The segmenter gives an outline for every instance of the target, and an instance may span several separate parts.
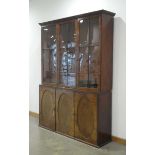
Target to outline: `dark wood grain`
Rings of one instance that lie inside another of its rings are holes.
[[[40,26],[48,25],[52,23],[53,24],[54,23],[63,22],[67,20],[71,20],[84,17],[85,16],[89,16],[101,14],[107,14],[105,15],[115,16],[115,13],[109,11],[103,10],[99,10],[97,11],[91,12],[78,15],[73,16],[60,19],[50,21],[46,22],[39,23]]]
[[[57,49],[57,85],[59,85],[60,79],[59,73],[60,67],[60,62],[59,64],[60,60],[60,25],[58,24],[56,24],[56,35],[57,47],[58,51]]]
[[[42,43],[43,39],[43,28],[41,28],[41,83],[43,83],[43,64],[44,66],[43,61],[43,53],[42,49],[43,47]]]
[[[67,135],[74,137],[74,107],[73,96],[73,92],[69,90],[60,89],[56,89],[56,131],[60,132]]]
[[[87,142],[89,142],[93,144],[97,144],[97,109],[97,96],[96,94],[86,93],[77,93],[76,91],[74,100],[75,102],[75,137],[83,140]]]
[[[39,91],[40,89],[39,98],[39,103],[40,101],[39,108],[39,123],[40,125],[50,129],[54,131],[55,131],[55,88],[53,88],[45,86],[41,85],[43,86],[38,87],[40,88]]]
[[[113,89],[112,88],[112,79],[113,63],[113,17],[112,17],[108,15],[102,15],[102,41],[101,39],[102,44],[101,59],[101,91],[105,91]]]
[[[76,44],[76,54],[75,52],[76,56],[76,87],[78,87],[79,81],[78,70],[79,72],[79,22],[77,18],[75,21],[75,32],[76,36],[75,40]]]
[[[98,117],[98,145],[101,146],[111,141],[111,128],[112,116],[111,118],[112,114],[112,107],[111,96],[111,92],[109,91],[105,92],[103,92],[99,93],[98,100],[98,113],[97,111]]]

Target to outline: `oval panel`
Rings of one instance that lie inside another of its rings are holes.
[[[59,99],[58,104],[58,117],[59,125],[59,129],[65,133],[69,132],[70,128],[72,122],[71,121],[73,116],[72,113],[73,106],[72,102],[72,98],[68,95],[66,94],[62,94]]]
[[[42,99],[42,103],[41,101],[42,105],[42,114],[43,118],[46,118],[44,119],[50,118],[52,111],[53,107],[54,108],[52,103],[51,105],[52,99],[53,101],[53,96],[52,95],[49,91],[45,90],[45,92],[43,94]]]
[[[93,108],[91,103],[88,99],[88,98],[84,96],[80,99],[77,109],[77,121],[78,127],[81,133],[85,138],[89,138],[91,135],[93,131],[94,127],[94,119]]]

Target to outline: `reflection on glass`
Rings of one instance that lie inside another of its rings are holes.
[[[98,76],[99,70],[99,46],[93,46],[95,47],[90,47],[89,50],[89,87],[97,87],[99,79],[98,80],[99,74]]]
[[[97,43],[99,42],[99,17],[97,16],[95,17],[91,17],[90,20],[90,33],[89,31],[90,35],[90,44]]]
[[[83,46],[88,44],[89,42],[89,20],[87,19],[84,19],[80,20],[80,46]]]
[[[56,71],[57,65],[56,61],[57,57],[57,53],[56,36],[56,29],[55,25],[49,25],[45,27],[42,27],[42,38],[43,36],[42,42],[43,58],[43,82],[50,83],[56,82]]]
[[[95,47],[90,47],[89,50],[89,72],[92,73],[97,73],[99,70],[99,46],[93,46]]]
[[[99,18],[98,16],[92,16],[92,17],[80,19],[79,21],[80,29],[80,44],[79,61],[79,86],[82,87],[92,87],[96,88],[98,86],[99,80],[99,58]]]
[[[75,31],[75,27],[73,22],[69,22],[71,23],[66,23],[61,25],[60,32],[60,45],[61,49],[60,60],[60,84],[67,86],[74,86],[76,85],[76,81],[75,79],[76,75],[75,64],[75,45],[76,47],[75,41],[76,35],[74,31]]]
[[[61,80],[61,84],[63,84],[67,86],[75,86],[75,67],[76,69],[75,62],[75,53],[74,49],[67,49],[69,50],[64,49],[61,51],[60,60],[61,60],[60,63],[60,69],[61,75],[59,75],[64,77],[60,79],[63,79]]]
[[[49,25],[47,26],[42,28],[42,39],[43,37],[42,42],[42,48],[45,49],[50,48],[50,46],[56,42],[56,26],[54,25]]]
[[[48,31],[48,29],[46,28],[43,29],[44,31]]]
[[[52,72],[56,72],[56,67],[57,61],[56,63],[57,59],[56,61],[56,55],[57,49],[56,44],[52,44],[54,45],[51,45],[50,49],[51,55],[51,61],[50,65]]]
[[[67,85],[67,74],[65,73],[61,73],[60,76],[60,84]]]
[[[80,73],[88,73],[88,48],[86,47],[82,47],[84,48],[80,48],[79,58],[80,68]]]
[[[79,83],[80,87],[87,87],[88,83],[88,48],[86,47],[82,47],[84,48],[80,48],[79,59]]]
[[[69,49],[68,50],[68,86],[75,86],[76,82],[75,84],[75,75],[76,69],[75,54],[75,49],[71,49],[73,48]]]
[[[75,27],[73,22],[69,22],[71,23],[66,23],[61,25],[60,36],[60,44],[61,48],[71,48],[75,47],[75,40],[74,42],[75,37],[74,30],[75,32]]]
[[[43,81],[46,82],[50,82],[49,73],[48,75],[49,71],[49,52],[45,51],[43,51]]]

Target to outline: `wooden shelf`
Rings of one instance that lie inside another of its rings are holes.
[[[42,50],[50,50],[50,48],[42,48]]]
[[[81,48],[85,47],[89,47],[100,46],[100,44],[98,43],[94,43],[92,44],[80,45],[78,46]]]

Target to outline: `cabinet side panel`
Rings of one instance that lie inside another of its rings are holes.
[[[98,107],[98,145],[100,146],[111,141],[111,122],[112,116],[111,118],[112,114],[111,116],[112,109],[111,98],[111,93],[110,91],[105,93],[100,93],[99,97],[98,98],[99,102]]]
[[[105,91],[113,89],[112,88],[112,80],[113,58],[113,17],[112,17],[108,15],[102,15],[102,39],[101,43],[102,47],[101,54],[101,91]]]

